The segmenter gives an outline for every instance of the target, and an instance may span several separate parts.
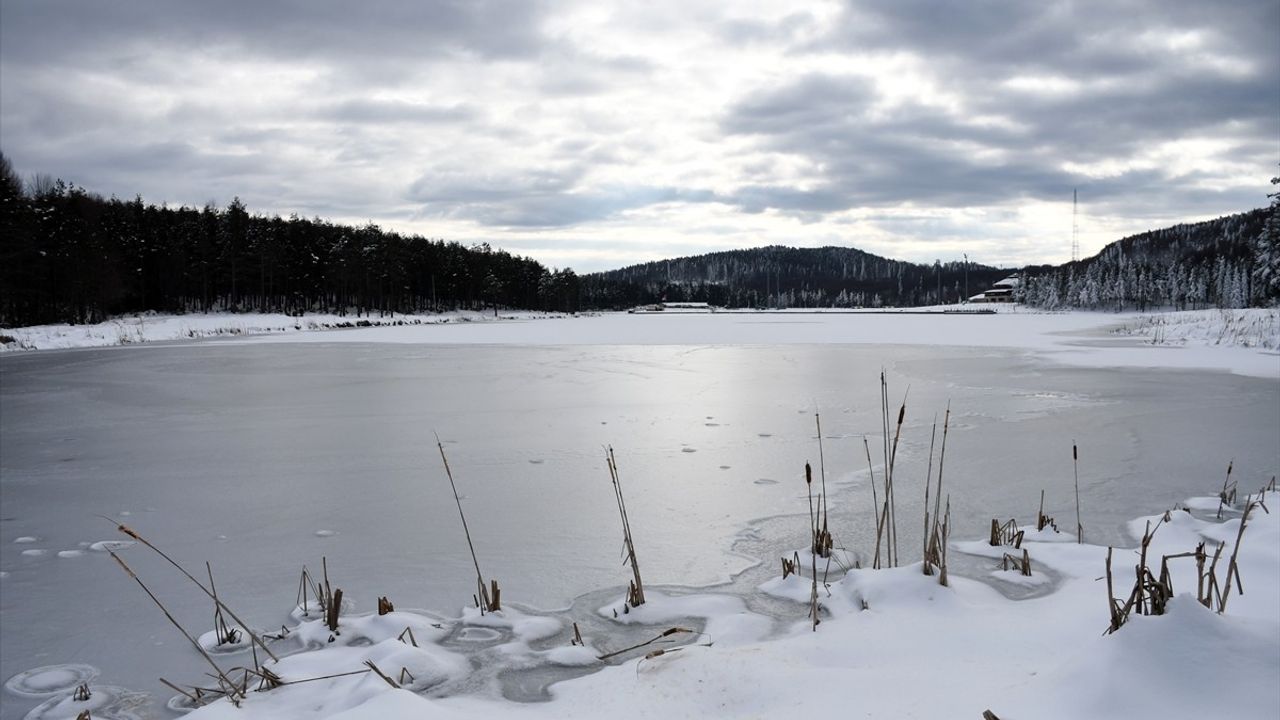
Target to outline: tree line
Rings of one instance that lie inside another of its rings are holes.
[[[355,227],[316,219],[253,215],[237,197],[225,208],[167,207],[103,197],[41,175],[25,185],[0,153],[0,326],[96,322],[114,315],[152,310],[178,313],[214,311],[365,314],[411,313],[500,307],[572,312],[582,309],[621,309],[659,302],[692,301],[733,308],[904,307],[958,302],[1003,278],[1011,271],[970,262],[909,263],[843,247],[795,248],[776,246],[720,252],[641,264],[579,277],[570,269],[548,269],[536,261],[481,245],[470,246],[384,230],[373,224]],[[1280,304],[1280,195],[1276,193],[1269,208],[1145,233],[1116,241],[1091,258],[1063,265],[1025,267],[1016,299],[1038,307],[1091,309],[1237,307]]]
[[[836,247],[809,248],[769,247],[727,251],[641,264],[582,277],[583,302],[594,307],[621,308],[658,302],[692,301],[727,307],[796,308],[829,307],[905,307],[958,302],[1008,275],[1010,271],[980,264],[955,261],[920,264],[884,258],[852,248]]]
[[[1280,301],[1280,223],[1275,195],[1271,207],[1192,224],[1184,224],[1127,237],[1109,244],[1097,256],[1055,267],[1043,266],[1024,268],[1018,299],[1030,305],[1048,308],[1123,309],[1145,310],[1155,308],[1194,309],[1210,307],[1233,308],[1273,305]]]
[[[381,314],[503,307],[575,312],[579,306],[579,277],[570,269],[550,270],[534,260],[482,245],[469,246],[383,230],[374,224],[355,227],[314,219],[253,215],[237,197],[226,207],[174,208],[98,196],[76,186],[40,177],[25,185],[0,154],[0,325],[12,326],[59,322],[88,323],[118,314],[152,310],[174,312],[242,311],[297,313]]]

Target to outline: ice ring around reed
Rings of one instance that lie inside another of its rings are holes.
[[[96,552],[107,552],[119,550],[138,544],[134,541],[110,540],[104,540],[95,542],[89,545],[89,549]]]
[[[148,694],[128,690],[117,686],[101,685],[90,685],[89,690],[90,694],[88,700],[76,700],[70,693],[48,699],[26,714],[25,720],[63,720],[77,717],[87,710],[93,720],[140,720],[140,715],[136,712],[150,700]]]
[[[32,697],[39,697],[72,691],[81,684],[90,682],[99,675],[98,669],[92,666],[83,664],[63,664],[38,667],[17,673],[5,681],[5,687],[15,694]]]

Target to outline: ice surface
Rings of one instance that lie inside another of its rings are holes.
[[[1041,488],[1062,527],[1074,520],[1069,444],[1078,442],[1087,539],[1132,546],[1126,521],[1217,488],[1230,458],[1243,488],[1261,486],[1279,466],[1280,384],[1274,378],[1181,370],[1179,357],[1207,357],[1206,366],[1238,371],[1233,348],[1153,348],[1128,339],[1111,348],[1086,333],[1114,316],[902,317],[892,333],[879,316],[760,327],[747,317],[589,318],[311,334],[298,344],[263,340],[19,354],[0,357],[0,481],[5,517],[0,536],[3,677],[56,660],[83,660],[105,669],[101,680],[152,693],[156,707],[172,694],[154,678],[197,679],[208,668],[104,552],[66,563],[21,554],[23,549],[68,548],[111,531],[97,516],[142,508],[125,521],[194,571],[210,560],[222,595],[248,622],[265,629],[291,625],[299,570],[327,558],[334,587],[343,587],[352,611],[388,594],[399,608],[455,609],[471,602],[476,576],[430,432],[440,431],[463,497],[480,563],[502,585],[504,601],[547,610],[568,608],[581,595],[611,588],[586,614],[621,596],[620,529],[601,447],[615,446],[642,568],[655,595],[707,595],[689,587],[734,581],[711,594],[748,599],[742,627],[711,633],[718,647],[736,632],[748,643],[803,619],[793,600],[753,598],[754,588],[775,573],[782,548],[800,547],[806,525],[803,462],[818,460],[812,413],[821,411],[836,544],[852,551],[869,548],[870,504],[861,437],[878,447],[878,371],[887,368],[895,398],[911,386],[900,464],[902,515],[917,518],[931,424],[950,399],[953,410],[946,474],[959,541],[984,537],[990,518],[1033,520]],[[586,654],[568,646],[566,617],[552,636],[515,638],[512,628],[455,627],[442,648],[522,668]],[[197,635],[210,629],[211,602],[163,561],[122,537],[113,546]],[[1063,541],[1052,571],[1097,577],[1101,555]],[[497,671],[477,686],[450,675],[440,690],[458,698],[495,696],[506,677]],[[692,648],[647,663],[644,678],[700,661]],[[1100,369],[1122,351],[1146,363],[1175,365],[1160,372]],[[374,638],[344,631],[342,649],[368,653]],[[622,339],[643,321],[642,345],[591,345],[589,341]],[[584,633],[593,647],[615,647],[596,620]],[[35,703],[6,697],[0,715],[19,717]],[[989,335],[974,323],[953,331],[954,323],[1012,322]],[[991,582],[992,560],[982,559],[971,574]],[[379,704],[377,682],[351,684]],[[902,547],[918,547],[918,536],[903,528]],[[1238,357],[1276,359],[1247,349]],[[409,330],[442,330],[428,339]]]

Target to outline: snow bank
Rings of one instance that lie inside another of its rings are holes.
[[[238,337],[380,327],[396,327],[553,318],[561,315],[527,311],[503,312],[496,318],[492,312],[456,311],[436,314],[341,315],[312,313],[296,316],[279,313],[195,313],[178,315],[151,313],[120,317],[100,323],[75,325],[61,324],[24,327],[0,330],[0,337],[8,337],[8,341],[0,342],[0,351],[60,349],[132,345],[146,343],[222,337]]]
[[[778,639],[705,644],[704,636],[647,657],[648,646],[620,664],[553,686],[551,702],[521,705],[475,694],[433,698],[393,688],[369,673],[252,693],[240,710],[223,701],[193,712],[191,720],[305,717],[348,720],[487,717],[492,718],[790,717],[819,716],[978,718],[987,708],[1000,718],[1275,718],[1280,710],[1280,544],[1280,492],[1265,496],[1269,514],[1258,507],[1250,517],[1238,552],[1246,594],[1234,598],[1222,616],[1195,601],[1194,567],[1188,562],[1172,568],[1178,593],[1163,616],[1135,616],[1115,634],[1103,635],[1108,623],[1102,573],[1106,549],[1032,533],[1023,544],[1037,565],[1051,568],[1061,579],[1052,594],[1028,600],[1010,600],[983,583],[954,576],[949,588],[922,574],[919,565],[883,570],[858,569],[818,589],[824,620],[815,633],[804,620],[811,582],[797,577],[767,582],[766,592],[794,600],[794,622]],[[369,629],[372,619],[350,618],[350,632],[376,642],[371,646],[330,645],[282,659],[276,671],[288,678],[358,670],[367,658],[394,672],[411,666],[434,680],[465,669],[465,661],[431,643],[416,649]],[[1179,510],[1134,521],[1132,530],[1142,532],[1149,521],[1161,526],[1149,551],[1152,556],[1190,550],[1199,540],[1226,541],[1229,554],[1239,529],[1239,513],[1224,523]],[[649,604],[619,615],[618,622],[666,624],[682,617],[699,616],[715,622],[750,614],[740,598],[712,595],[674,596],[652,591]],[[518,629],[525,617],[475,614],[461,619]],[[993,557],[1007,549],[959,542],[955,548]],[[1115,551],[1117,576],[1126,577],[1131,550]],[[411,613],[377,621],[391,628],[415,622]],[[561,651],[582,658],[589,651],[570,646]],[[598,611],[610,620],[616,607],[611,603]],[[546,628],[526,626],[536,637]]]
[[[1153,345],[1184,346],[1230,346],[1280,351],[1280,309],[1248,309],[1236,310],[1224,309],[1157,313],[1142,315],[1114,330],[1116,334],[1140,337]]]

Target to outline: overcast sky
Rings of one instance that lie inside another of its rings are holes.
[[[0,148],[22,174],[49,173],[103,194],[179,205],[226,204],[238,194],[254,213],[317,216],[470,243],[484,242],[580,272],[681,255],[769,244],[850,246],[915,262],[960,258],[1009,265],[1070,259],[1073,187],[1080,191],[1080,242],[1086,256],[1124,234],[1263,206],[1280,158],[1280,3],[1275,0],[914,0],[749,3],[709,0],[598,2],[223,0],[219,2],[0,0]]]

